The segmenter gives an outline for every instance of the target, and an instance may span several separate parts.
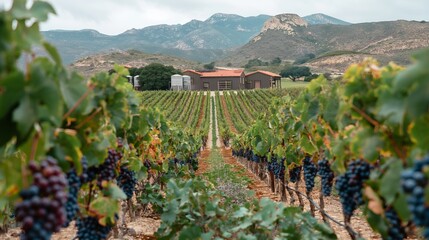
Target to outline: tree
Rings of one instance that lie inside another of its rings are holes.
[[[282,70],[280,74],[282,77],[286,77],[291,79],[292,81],[296,81],[297,78],[310,76],[311,74],[310,69],[309,67],[301,66],[291,66],[293,67],[289,67]]]
[[[206,64],[203,66],[206,70],[213,70],[215,67],[215,62],[210,62],[212,63]]]
[[[310,76],[306,76],[304,79],[305,82],[310,82],[314,79],[318,78],[320,76],[317,74],[311,74]]]
[[[275,66],[279,66],[281,64],[282,60],[278,57],[274,58],[271,62],[271,65]]]
[[[316,56],[316,55],[312,53],[307,53],[309,54],[306,54],[303,56],[295,60],[294,64],[302,64],[308,62],[310,60],[315,58]]]
[[[167,90],[170,88],[171,80],[171,75],[177,74],[181,74],[180,70],[178,70],[171,66],[166,66],[162,64],[158,63],[152,63],[143,68],[139,75],[140,84],[142,90]]]

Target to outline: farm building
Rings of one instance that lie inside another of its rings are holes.
[[[246,74],[246,89],[250,89],[269,88],[281,88],[281,76],[277,74],[271,72],[258,70],[258,71],[253,72]]]
[[[208,90],[212,91],[221,90],[241,90],[245,89],[266,88],[276,88],[280,87],[281,78],[279,75],[266,71],[258,71],[250,73],[246,75],[243,70],[225,70],[203,71],[187,70],[182,73],[190,76],[191,82],[191,90]]]

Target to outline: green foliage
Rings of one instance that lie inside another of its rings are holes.
[[[206,64],[202,67],[204,67],[204,69],[209,70],[214,70],[215,66],[215,62],[211,62],[211,63]]]
[[[406,204],[406,198],[402,190],[400,177],[405,168],[413,164],[429,152],[428,128],[429,124],[429,88],[428,81],[429,51],[425,50],[415,56],[415,63],[405,69],[392,63],[381,68],[376,60],[368,59],[358,64],[351,65],[345,74],[342,83],[328,82],[323,75],[311,81],[304,90],[295,98],[287,97],[273,102],[268,113],[257,121],[234,141],[233,148],[237,151],[248,148],[262,157],[278,156],[286,159],[288,169],[300,164],[305,154],[317,159],[325,158],[330,159],[331,168],[338,174],[344,173],[349,161],[360,159],[379,166],[372,170],[370,179],[364,185],[363,193],[366,207],[365,215],[371,227],[385,236],[387,227],[384,212],[387,206],[395,209],[405,226],[410,220],[410,213]]]
[[[293,67],[288,67],[282,70],[280,74],[282,77],[286,77],[292,79],[294,82],[298,78],[304,77],[311,76],[310,68],[309,67],[301,66],[291,66]]]
[[[257,58],[249,60],[248,59],[248,63],[244,66],[247,70],[248,69],[255,66],[268,66],[269,64],[269,62],[265,62],[259,59],[255,59]]]
[[[319,77],[319,75],[317,74],[311,74],[310,76],[306,76],[304,79],[304,82],[310,82],[315,79]]]
[[[203,181],[199,179],[195,179],[186,181],[180,180],[170,180],[167,186],[166,198],[167,202],[164,208],[164,212],[161,216],[162,222],[161,226],[158,230],[157,235],[158,239],[187,239],[191,238],[212,239],[272,239],[276,238],[281,239],[336,239],[334,232],[324,224],[319,222],[307,213],[302,213],[300,209],[296,208],[288,208],[282,203],[276,203],[268,199],[257,200],[241,206],[225,206],[225,202],[221,201],[222,195]]]
[[[278,57],[274,58],[270,63],[271,65],[278,66],[281,64],[282,60]]]
[[[316,56],[316,55],[312,53],[308,53],[301,57],[296,59],[293,64],[300,65],[298,64],[303,64],[315,58]]]
[[[100,73],[87,80],[75,73],[68,72],[55,48],[43,41],[39,29],[40,21],[45,21],[49,13],[55,13],[50,5],[41,1],[34,1],[29,6],[25,0],[15,0],[10,11],[0,11],[0,124],[1,128],[0,143],[0,212],[7,212],[18,200],[20,191],[28,187],[28,183],[32,181],[32,177],[27,168],[27,164],[31,160],[38,162],[50,155],[57,160],[62,171],[67,172],[74,167],[80,175],[83,169],[81,160],[85,155],[89,166],[98,166],[105,160],[109,149],[116,149],[122,153],[121,163],[127,162],[140,178],[148,174],[144,164],[146,160],[154,162],[154,170],[165,176],[184,176],[178,171],[185,171],[196,167],[195,156],[203,143],[199,137],[170,125],[159,111],[141,106],[142,98],[123,77],[130,73],[123,67],[116,66],[111,73]],[[126,197],[121,189],[112,180],[95,187],[95,181],[84,184],[79,192],[81,217],[89,215],[97,218],[102,225],[109,225],[115,222],[115,215],[120,211],[120,201]],[[174,174],[168,166],[168,158],[177,158],[183,160],[193,159],[193,165],[178,169]],[[23,69],[18,67],[18,61],[24,52],[35,57],[27,58]],[[32,50],[40,46],[48,52],[48,57],[38,57]],[[175,72],[174,68],[154,65],[155,70]],[[9,219],[1,217],[2,225]],[[121,137],[121,148],[116,144]]]
[[[171,76],[175,74],[181,74],[180,71],[171,66],[165,66],[161,64],[157,63],[152,63],[142,69],[140,73],[139,77],[141,88],[141,90],[169,90],[171,82]]]

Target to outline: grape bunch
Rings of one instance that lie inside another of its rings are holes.
[[[318,171],[316,165],[312,162],[310,157],[308,156],[306,156],[303,162],[304,173],[304,177],[306,189],[307,192],[311,192],[313,190],[314,186],[314,181]]]
[[[41,162],[40,167],[36,162],[31,161],[28,166],[33,176],[33,183],[29,188],[21,191],[20,195],[23,201],[17,204],[15,210],[16,220],[22,223],[23,232],[21,234],[21,240],[39,239],[43,240],[50,239],[53,232],[58,232],[66,220],[65,204],[67,200],[66,188],[67,186],[67,181],[64,174],[57,164],[55,159],[49,157]]]
[[[102,164],[98,166],[93,166],[87,169],[86,173],[87,177],[86,181],[91,181],[95,179],[96,177],[97,181],[97,185],[101,188],[102,188],[102,182],[105,181],[110,181],[116,178],[116,168],[120,159],[122,158],[122,154],[112,149],[108,149],[108,156]]]
[[[259,163],[261,160],[261,158],[256,154],[252,152],[251,155],[251,160],[256,163]]]
[[[412,214],[412,219],[414,223],[418,226],[425,228],[424,233],[424,237],[429,240],[429,208],[425,201],[425,188],[427,187],[428,181],[427,177],[425,175],[429,166],[429,155],[422,160],[416,161],[413,167],[404,171],[401,176],[401,182],[402,188],[406,194],[408,194],[407,200],[408,208]]]
[[[325,159],[321,159],[323,160],[319,160],[318,165],[318,173],[321,177],[322,183],[322,190],[323,196],[330,196],[331,194],[333,183],[334,178],[334,174],[330,167],[330,163]]]
[[[284,179],[284,172],[285,170],[284,161],[281,161],[280,164],[274,156],[268,164],[268,170],[273,172],[276,179]]]
[[[97,170],[95,167],[88,168],[88,161],[86,157],[84,155],[81,160],[82,170],[82,175],[80,176],[80,180],[81,184],[87,183],[92,181],[96,178]]]
[[[300,179],[301,171],[302,167],[301,166],[297,166],[289,170],[289,180],[293,183],[295,183],[299,181]]]
[[[81,186],[81,182],[79,177],[74,169],[72,169],[67,173],[68,191],[67,201],[65,206],[67,219],[63,226],[67,227],[69,224],[74,218],[79,210],[78,201],[78,193]]]
[[[398,216],[396,212],[393,208],[392,208],[385,210],[385,214],[389,227],[388,232],[388,236],[387,240],[401,240],[405,238],[406,236],[404,227],[401,225],[401,221]]]
[[[130,170],[124,166],[121,166],[119,175],[117,178],[117,182],[119,187],[123,190],[127,197],[127,199],[131,199],[133,195],[137,181],[136,175],[134,171]]]
[[[370,173],[370,165],[366,162],[362,160],[356,160],[358,161],[351,162],[348,166],[346,173],[338,177],[336,181],[336,188],[339,193],[340,199],[341,205],[342,203],[343,212],[346,217],[351,217],[354,211],[359,205],[363,204],[362,191],[363,183],[369,179]]]
[[[84,217],[86,218],[81,218],[77,219],[76,223],[77,231],[77,239],[82,240],[102,240],[107,239],[108,236],[113,227],[109,226],[103,226],[99,224],[98,219],[97,219],[93,217]]]
[[[151,161],[149,159],[145,159],[144,164],[144,165],[148,170],[149,171],[151,169],[152,165]],[[177,164],[178,161],[177,158],[174,158],[174,164]]]

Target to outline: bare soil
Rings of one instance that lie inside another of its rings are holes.
[[[258,176],[257,176],[244,166],[233,157],[231,149],[222,148],[222,155],[226,163],[233,165],[235,169],[246,169],[245,176],[250,178],[253,181],[248,185],[249,189],[253,190],[258,198],[266,197],[278,202],[282,200],[279,194],[272,192],[267,182],[260,180]],[[365,239],[381,239],[380,235],[372,230],[363,216],[361,211],[357,210],[351,222],[351,227]],[[339,201],[338,197],[332,196],[330,197],[325,197],[324,201],[325,205],[324,209],[326,213],[333,217],[336,220],[343,223],[343,217],[341,204]],[[339,239],[351,239],[347,231],[342,227],[332,222],[330,222],[331,227],[333,228]],[[316,203],[319,204],[318,199],[319,199],[320,191],[316,185],[316,189],[312,192],[311,196]],[[284,202],[287,206],[300,206],[295,193],[294,198],[296,199],[295,204],[291,205],[289,201],[291,196],[287,193],[288,201]],[[310,202],[304,198],[304,211],[310,211]],[[302,181],[299,187],[299,192],[305,193],[305,187]],[[322,216],[320,212],[316,210],[316,218],[322,221]],[[290,185],[293,189],[295,186]]]

